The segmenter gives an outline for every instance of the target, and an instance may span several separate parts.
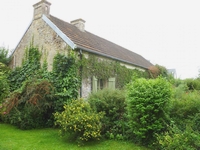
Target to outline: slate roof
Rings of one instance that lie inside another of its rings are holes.
[[[137,66],[147,69],[151,66],[152,66],[152,64],[140,55],[122,47],[116,44],[98,36],[91,33],[87,31],[83,32],[81,31],[75,26],[69,23],[55,17],[51,15],[49,18],[67,37],[77,45],[77,48],[79,48],[83,50],[88,51],[92,53],[99,54],[105,56],[107,56],[111,58]]]

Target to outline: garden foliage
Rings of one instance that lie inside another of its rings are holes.
[[[192,92],[187,92],[183,93],[177,98],[175,98],[170,101],[169,112],[170,117],[173,122],[177,125],[179,129],[184,130],[186,126],[186,124],[190,123],[196,115],[200,113],[200,95],[199,91],[194,91]]]
[[[51,114],[53,113],[52,104],[52,100],[53,88],[51,84],[50,84],[48,80],[30,79],[23,83],[23,86],[19,89],[13,92],[12,93],[9,98],[8,97],[4,103],[4,105],[6,114],[5,115],[5,120],[11,124],[17,126],[22,129],[26,129],[37,128],[46,127],[52,125],[53,123],[51,119]]]
[[[200,134],[200,127],[199,129],[200,123],[200,95],[199,91],[195,90],[192,88],[188,86],[188,81],[194,81],[189,79],[186,83],[185,81],[187,80],[178,81],[178,84],[175,85],[173,98],[169,101],[169,105],[165,108],[168,109],[168,115],[170,118],[170,123],[167,129],[167,131],[162,134],[157,135],[157,140],[159,147],[159,149],[164,149],[168,150],[172,149],[189,150],[195,150],[200,148],[200,138],[199,140]],[[193,80],[197,80],[199,79],[195,79]]]
[[[147,145],[156,146],[154,149],[172,149],[189,150],[200,149],[200,92],[200,78],[194,79],[176,80],[168,74],[166,68],[158,65],[149,69],[152,79],[137,78],[140,77],[149,77],[147,73],[136,70],[128,69],[117,62],[99,58],[93,55],[86,58],[82,56],[80,61],[75,53],[69,50],[68,55],[58,54],[54,57],[53,67],[52,71],[48,71],[48,65],[46,59],[41,66],[41,54],[38,48],[31,43],[26,50],[22,66],[10,71],[6,65],[9,59],[7,57],[8,51],[0,48],[0,106],[1,120],[5,121],[17,126],[22,129],[27,129],[53,126],[53,121],[59,127],[62,135],[70,134],[77,140],[82,142],[94,139],[99,139],[102,135],[107,138],[116,139],[132,139],[136,142]],[[106,89],[91,94],[87,100],[77,99],[81,81],[81,78],[86,78],[94,76],[100,79],[107,79],[112,76],[116,78],[116,87],[119,89],[124,89],[124,85],[128,84],[124,90],[116,90]]]
[[[146,71],[144,71],[144,72],[138,69],[130,69],[122,65],[117,61],[111,60],[113,61],[103,58],[99,58],[99,56],[90,54],[87,58],[83,56],[81,61],[80,62],[82,69],[82,76],[83,78],[87,78],[91,76],[95,76],[98,79],[107,79],[111,77],[115,77],[116,79],[116,88],[121,89],[123,89],[127,83],[129,83],[131,79],[134,74],[145,78],[145,77],[149,77],[149,73]]]
[[[61,129],[60,131],[62,135],[64,135],[70,133],[71,137],[72,135],[75,140],[78,140],[78,142],[91,140],[92,139],[99,139],[101,136],[101,120],[103,116],[103,112],[97,113],[91,109],[90,104],[82,99],[77,99],[79,100],[74,100],[70,102],[69,101],[67,105],[64,105],[64,111],[60,113],[58,112],[57,112],[54,114],[55,118],[55,124],[59,126]]]
[[[9,50],[4,47],[0,47],[0,62],[6,65],[8,65],[8,64],[10,60],[10,57],[9,59],[8,54]]]
[[[151,66],[149,69],[149,71],[151,78],[156,78],[160,76],[167,78],[170,76],[167,71],[167,69],[163,66],[161,66],[157,64],[155,66]]]
[[[200,90],[200,79],[198,78],[196,79],[185,79],[184,81],[188,88],[188,90]]]
[[[32,42],[29,47],[26,48],[25,53],[24,59],[21,67],[17,67],[12,71],[11,72],[9,76],[10,86],[11,91],[17,90],[18,89],[22,86],[23,82],[29,79],[34,77],[39,78],[41,74],[40,75],[39,71],[41,68],[40,60],[41,56],[41,54],[38,47],[33,46]]]
[[[136,79],[130,83],[127,87],[127,98],[128,114],[130,126],[132,133],[132,137],[133,137],[140,142],[144,143],[142,144],[148,143],[153,141],[151,140],[155,140],[155,135],[156,133],[160,133],[166,129],[167,122],[169,121],[166,115],[165,109],[164,109],[166,105],[169,101],[171,97],[172,93],[171,90],[171,86],[166,80],[162,78],[152,79],[149,80],[142,78],[138,79]]]
[[[55,110],[60,112],[63,111],[63,105],[67,103],[68,100],[76,99],[78,96],[78,94],[80,86],[80,76],[78,73],[78,67],[76,64],[76,55],[72,52],[70,50],[70,54],[67,56],[58,53],[54,58],[53,69],[53,70],[51,74],[51,80],[55,88],[55,94],[56,98],[54,102]]]
[[[38,128],[46,126],[52,126],[54,121],[52,113],[63,110],[63,105],[67,103],[67,101],[72,99],[77,98],[78,94],[79,84],[80,86],[80,80],[75,63],[76,56],[71,53],[67,56],[58,53],[55,57],[53,65],[53,71],[48,71],[47,68],[48,65],[45,59],[43,63],[43,66],[41,66],[40,61],[41,55],[38,48],[31,43],[29,47],[26,50],[23,62],[21,67],[18,67],[14,70],[10,72],[8,77],[10,85],[10,89],[11,93],[8,99],[4,99],[3,111],[4,109],[6,113],[4,117],[7,121],[19,127],[24,129],[33,128]]]
[[[125,133],[127,128],[126,107],[125,96],[125,92],[121,91],[122,90],[103,89],[103,90],[96,92],[98,93],[93,93],[89,96],[88,100],[91,105],[92,108],[98,112],[104,112],[105,114],[102,120],[102,126],[101,130],[103,135],[108,138],[112,138],[121,139],[127,135]]]
[[[0,106],[1,104],[2,103],[4,98],[6,98],[9,94],[10,89],[9,84],[9,82],[7,78],[6,74],[2,69],[2,72],[0,68]],[[5,65],[0,63],[0,67],[4,66]]]
[[[191,127],[187,126],[185,130],[181,130],[179,129],[175,126],[173,126],[169,131],[164,133],[164,134],[157,135],[157,141],[159,144],[159,149],[170,150],[196,150],[200,148],[200,133],[193,130]]]
[[[7,66],[9,62],[10,58],[8,56],[8,49],[7,49],[4,47],[0,47],[0,121],[1,119],[1,114],[5,113],[4,111],[5,109],[3,107],[3,102],[6,97],[8,97],[10,91],[9,82],[7,74],[8,74],[10,70],[8,66]]]
[[[5,104],[4,100],[7,96],[8,98],[9,92],[9,86],[7,78],[1,71],[0,74],[0,122],[2,119],[2,115],[5,114],[5,110],[4,105]]]

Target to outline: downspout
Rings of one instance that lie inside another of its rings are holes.
[[[83,67],[81,63],[80,70],[80,77],[81,81],[80,90],[80,98],[82,98],[82,77]],[[80,60],[82,61],[82,50],[81,48],[79,52],[80,56]]]

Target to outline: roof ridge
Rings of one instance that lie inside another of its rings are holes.
[[[90,34],[99,38],[101,38],[101,39],[116,45],[122,48],[127,50],[128,51],[136,54],[137,55],[141,56],[141,55],[134,52],[126,48],[122,47],[122,46],[115,43],[102,37],[97,35],[97,34],[92,33],[86,30],[84,31]],[[63,22],[67,23],[72,26],[74,27],[74,25],[70,24],[70,23],[59,18],[52,15],[49,16],[52,17],[53,17]]]
[[[51,14],[49,19],[50,19],[59,29],[79,47],[84,48],[84,47],[88,50],[94,51],[94,53],[97,52],[104,54],[105,54],[114,58],[120,58],[118,59],[123,60],[126,62],[132,62],[134,65],[145,68],[148,68],[153,65],[148,61],[141,55],[132,51],[117,44],[104,38],[90,32],[86,30],[84,32],[80,31],[77,27],[67,22],[52,15]]]

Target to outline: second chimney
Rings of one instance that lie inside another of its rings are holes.
[[[85,30],[85,21],[82,19],[77,19],[70,22],[70,23],[75,26],[81,31],[84,32]]]

